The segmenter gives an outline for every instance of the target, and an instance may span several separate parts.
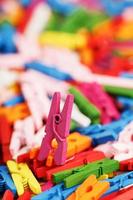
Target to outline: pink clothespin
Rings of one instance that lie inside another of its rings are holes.
[[[56,165],[62,165],[65,163],[66,159],[67,147],[66,138],[69,134],[69,128],[70,124],[72,107],[74,98],[73,99],[73,95],[68,95],[63,108],[62,112],[60,114],[60,94],[59,92],[55,92],[53,97],[51,106],[49,114],[46,125],[45,132],[46,130],[46,135],[43,140],[41,146],[40,151],[38,156],[38,160],[41,161],[45,160],[47,157],[51,149],[51,143],[54,138],[57,140],[58,146],[55,152],[54,156],[54,160]]]
[[[83,83],[78,86],[81,91],[90,101],[100,109],[102,114],[101,117],[101,122],[104,124],[111,122],[113,120],[117,120],[119,117],[119,113],[113,102],[113,101],[110,96],[106,93],[104,91],[101,85],[95,82],[91,82],[93,83]]]

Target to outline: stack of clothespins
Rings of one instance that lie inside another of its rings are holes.
[[[132,200],[133,198],[133,80],[133,3],[131,0],[123,0],[119,1],[111,0],[39,0],[1,0],[0,5],[0,199],[5,200],[58,200]]]

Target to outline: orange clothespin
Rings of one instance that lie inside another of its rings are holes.
[[[107,182],[103,182],[97,181],[96,176],[94,175],[89,176],[80,186],[79,186],[77,190],[68,197],[67,200],[90,200],[94,199],[92,200],[97,200],[107,191],[109,187],[109,183]]]
[[[67,137],[67,159],[68,159],[73,156],[87,149],[91,146],[92,141],[90,137],[83,135],[79,134],[81,133],[75,132],[71,134]],[[53,164],[53,156],[51,155],[49,155],[47,159],[46,166],[51,167]],[[56,140],[53,140],[52,143],[52,148],[56,149],[58,146],[58,144]]]
[[[23,119],[28,116],[30,115],[30,113],[28,107],[26,103],[21,103],[12,107],[4,107],[0,108],[0,115],[5,115],[9,121],[10,123],[14,123],[15,121],[19,119]]]

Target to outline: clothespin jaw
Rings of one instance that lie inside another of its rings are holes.
[[[73,95],[68,95],[64,106],[62,111],[60,114],[60,93],[58,92],[56,92],[53,97],[51,106],[48,118],[46,125],[45,132],[46,130],[46,135],[43,140],[42,143],[38,157],[38,160],[41,161],[45,160],[49,153],[52,147],[51,148],[51,143],[54,138],[57,140],[58,146],[58,147],[55,152],[54,158],[56,165],[61,165],[65,163],[66,158],[67,148],[66,137],[68,136],[69,132],[70,125],[71,115],[73,100],[74,100]]]

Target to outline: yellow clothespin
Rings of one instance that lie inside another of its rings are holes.
[[[79,33],[75,34],[71,33],[66,33],[53,31],[50,31],[42,33],[39,39],[40,44],[43,45],[50,45],[64,48],[75,49],[83,48],[87,44],[87,40],[85,36],[84,35]]]
[[[19,196],[23,194],[25,190],[29,188],[34,194],[38,194],[41,193],[41,189],[40,185],[36,179],[26,163],[16,163],[16,162],[12,160],[8,160],[10,161],[7,161],[7,166],[10,172],[15,185],[16,186],[17,192]]]
[[[95,175],[92,175],[90,176],[79,186],[77,190],[68,197],[67,200],[90,200],[94,199],[92,200],[97,200],[107,191],[109,187],[109,183],[107,182],[100,182],[97,180]]]

